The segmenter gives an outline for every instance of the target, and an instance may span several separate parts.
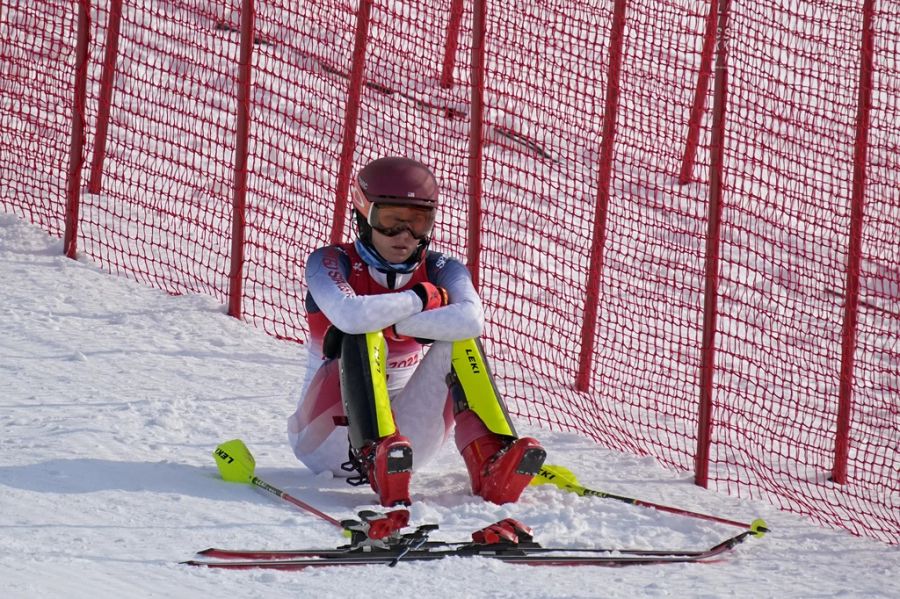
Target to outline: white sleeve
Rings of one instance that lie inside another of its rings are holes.
[[[432,283],[447,290],[450,302],[448,306],[413,314],[397,322],[395,328],[399,334],[415,338],[445,341],[452,341],[477,337],[482,334],[484,323],[484,314],[481,301],[472,283],[470,274],[465,266],[457,260],[443,255],[430,253],[427,264],[429,279]]]
[[[335,246],[329,246],[315,250],[307,260],[306,275],[309,292],[318,307],[333,325],[347,334],[358,334],[380,330],[422,311],[422,302],[417,294],[411,290],[375,295],[357,295],[347,280],[347,272],[350,263],[341,249]]]

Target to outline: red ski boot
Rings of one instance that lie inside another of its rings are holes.
[[[495,504],[511,503],[517,501],[522,492],[538,472],[546,457],[546,452],[536,439],[528,437],[510,439],[491,433],[475,440],[463,449],[462,453],[471,479],[473,493]]]
[[[373,489],[379,496],[381,506],[392,507],[396,505],[410,505],[409,489],[412,467],[412,448],[408,439],[397,432],[378,441],[374,448],[374,456],[368,464],[368,478]]]

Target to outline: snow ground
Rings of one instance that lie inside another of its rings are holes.
[[[206,296],[172,296],[102,272],[89,262],[65,259],[60,241],[10,215],[0,215],[0,389],[0,578],[7,598],[185,597],[510,597],[900,597],[900,548],[822,528],[769,506],[715,494],[692,485],[690,474],[661,470],[652,459],[610,452],[574,435],[520,428],[541,438],[549,450],[548,462],[567,465],[590,487],[743,521],[763,516],[774,531],[762,539],[750,539],[718,563],[620,568],[531,568],[468,558],[387,567],[329,568],[305,572],[209,571],[177,564],[207,546],[276,548],[337,545],[346,542],[330,524],[251,487],[221,481],[210,453],[218,443],[240,436],[256,456],[258,476],[339,519],[371,506],[371,493],[325,477],[316,477],[295,461],[287,444],[284,423],[303,375],[303,346],[276,340],[224,314],[224,308]],[[704,548],[734,533],[735,528],[599,499],[580,498],[546,486],[529,488],[517,505],[497,507],[469,496],[464,468],[451,444],[434,466],[413,478],[413,522],[439,522],[436,539],[460,540],[487,524],[512,515],[533,527],[541,544],[577,547]]]

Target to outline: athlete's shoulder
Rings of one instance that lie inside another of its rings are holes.
[[[458,259],[450,255],[435,251],[428,251],[425,260],[427,278],[431,281],[440,284],[439,281],[458,278],[471,278],[471,275],[466,266]]]
[[[321,246],[314,250],[309,256],[324,255],[349,255],[352,244],[328,244],[330,245]]]
[[[349,266],[351,259],[348,247],[344,244],[333,244],[316,248],[309,256],[307,260],[307,270],[316,270],[322,266],[334,268],[336,266],[344,267]]]
[[[311,253],[306,263],[307,309],[311,308],[310,300],[319,304],[336,293],[341,296],[350,296],[355,294],[350,280],[354,266],[350,256],[345,248],[340,245],[330,245],[318,248]]]
[[[449,266],[453,268],[461,267],[465,269],[465,265],[459,260],[451,255],[436,251],[430,250],[426,252],[425,262],[429,271],[439,271]]]

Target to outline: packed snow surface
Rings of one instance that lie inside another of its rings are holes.
[[[752,538],[715,563],[617,568],[559,568],[516,566],[473,557],[385,567],[328,568],[296,572],[206,570],[178,564],[205,547],[262,548],[331,547],[347,541],[332,524],[251,486],[221,480],[211,453],[219,443],[241,437],[255,456],[257,476],[338,519],[375,507],[370,490],[311,473],[295,460],[286,441],[285,420],[293,409],[305,362],[301,345],[279,341],[225,314],[224,308],[206,296],[172,296],[105,273],[90,262],[65,259],[60,241],[10,215],[0,215],[0,388],[0,576],[3,598],[195,597],[505,597],[519,599],[561,597],[900,597],[900,548],[821,527],[766,504],[734,499],[694,486],[690,474],[661,470],[652,459],[611,452],[580,437],[519,426],[520,431],[540,437],[548,449],[548,463],[567,465],[587,487],[746,522],[762,516],[773,531],[762,539]],[[547,546],[631,548],[706,548],[739,531],[734,527],[601,499],[579,497],[548,486],[528,488],[517,505],[488,505],[469,493],[464,467],[451,442],[437,461],[412,479],[412,522],[440,524],[433,539],[466,540],[473,531],[505,517],[514,517],[534,528],[536,540]]]

